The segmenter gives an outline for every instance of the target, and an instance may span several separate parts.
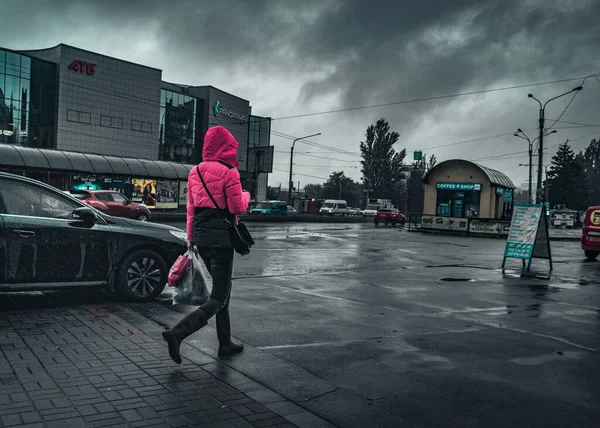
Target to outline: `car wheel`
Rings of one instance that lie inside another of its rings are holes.
[[[396,227],[396,222],[394,221],[392,221],[391,224],[392,227]]]
[[[165,287],[167,282],[167,267],[161,256],[155,252],[150,250],[138,250],[127,256],[121,263],[116,279],[115,288],[130,301],[145,302],[153,300],[161,294]]]
[[[138,214],[136,218],[137,220],[145,222],[149,221],[149,215],[147,213],[143,212],[139,214]]]
[[[591,251],[585,251],[585,255],[587,259],[591,261],[596,260],[599,254],[599,252]]]
[[[379,225],[379,221],[375,220],[374,223],[374,224],[377,228]]]

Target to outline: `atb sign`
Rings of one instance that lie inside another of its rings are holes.
[[[552,271],[552,263],[549,239],[548,236],[548,222],[544,210],[544,206],[540,204],[517,204],[514,208],[513,216],[510,228],[508,239],[506,244],[502,266],[504,268],[507,258],[515,258],[523,260],[523,265],[525,265],[525,260],[529,260],[527,268],[529,270],[532,258],[539,258],[548,259],[550,263],[550,268]]]

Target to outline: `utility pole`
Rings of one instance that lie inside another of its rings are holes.
[[[411,170],[407,171],[406,181],[405,198],[405,216],[408,216],[409,212],[408,214],[409,193],[409,182],[411,175]]]
[[[341,200],[342,198],[342,182],[340,179],[339,186],[339,198],[337,199]]]
[[[567,92],[550,99],[543,104],[530,93],[528,97],[537,101],[540,105],[539,116],[539,137],[538,166],[536,200],[536,204],[543,204],[545,197],[543,193],[542,183],[543,173],[543,139],[544,135],[545,113],[545,108],[549,102],[569,94],[583,89],[582,85],[575,88]]]
[[[294,139],[291,149],[290,156],[290,161],[289,180],[288,199],[288,203],[292,203],[293,176],[293,157],[295,145],[296,142],[304,139],[316,136],[321,135],[321,133],[317,133],[315,134],[309,135],[302,137]]]
[[[540,138],[536,137],[532,142],[529,138],[520,127],[514,135],[516,137],[527,140],[528,142],[529,164],[527,165],[519,164],[519,166],[529,166],[528,194],[528,202],[529,204],[533,203],[532,194],[532,181],[533,159],[533,143]],[[553,134],[557,132],[557,130],[554,130],[546,134],[543,136],[547,136]]]

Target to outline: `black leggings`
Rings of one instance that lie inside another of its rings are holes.
[[[234,253],[232,249],[228,250],[220,249],[199,249],[199,253],[212,277],[213,283],[212,291],[209,300],[199,307],[205,314],[207,318],[210,318],[220,311],[228,312],[232,281],[231,283]]]

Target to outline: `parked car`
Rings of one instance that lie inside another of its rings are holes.
[[[286,201],[278,201],[270,200],[268,201],[263,201],[258,203],[256,207],[251,210],[251,214],[270,215],[288,215],[288,205]]]
[[[187,250],[186,233],[174,227],[110,216],[96,209],[77,198],[38,181],[20,176],[0,172],[0,268],[0,291],[25,291],[62,288],[68,286],[106,287],[122,294],[131,301],[149,301],[161,294],[167,282],[168,270],[175,260]]]
[[[337,215],[344,216],[348,215],[348,208],[346,200],[325,200],[322,205],[320,209],[319,213],[322,214],[333,216]]]
[[[293,207],[290,205],[288,205],[287,208],[287,215],[292,215],[292,216],[297,214],[297,210]]]
[[[67,192],[76,198],[108,215],[119,217],[134,219],[142,221],[149,221],[151,217],[150,211],[146,205],[134,202],[118,191],[71,190]]]
[[[349,215],[354,216],[360,216],[362,214],[360,209],[358,208],[349,208],[348,211]]]
[[[377,226],[381,223],[384,223],[386,225],[392,225],[392,227],[399,223],[403,225],[405,224],[405,217],[398,209],[392,208],[382,208],[377,211],[375,215],[374,222],[375,226]]]
[[[581,242],[586,258],[590,260],[595,260],[600,254],[600,206],[589,207],[585,216]]]

